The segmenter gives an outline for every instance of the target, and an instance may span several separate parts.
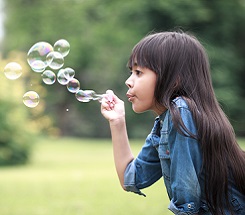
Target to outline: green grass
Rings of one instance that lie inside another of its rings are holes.
[[[170,215],[171,214],[167,209],[169,202],[162,180],[160,180],[152,186],[142,191],[148,196],[145,198],[141,196],[123,191],[120,186],[116,174],[113,161],[111,144],[110,140],[91,140],[68,138],[59,139],[43,138],[38,141],[33,147],[33,155],[30,163],[24,166],[12,167],[2,167],[0,178],[0,215],[93,215],[97,214],[104,215],[137,215],[160,214]],[[132,141],[133,150],[136,155],[140,149],[142,141]],[[244,150],[245,148],[245,139],[238,140]]]
[[[153,186],[144,190],[144,192],[147,196],[146,198],[135,194],[126,192],[121,189],[114,167],[111,144],[110,140],[88,140],[67,138],[59,139],[53,139],[43,138],[33,148],[33,155],[30,164],[24,166],[14,167],[2,167],[0,178],[0,215],[93,215],[97,214],[104,215],[121,215],[132,214],[136,215],[161,214],[171,214],[167,208],[169,201],[162,180],[160,180]],[[134,144],[133,149],[136,155],[140,147],[140,144]]]

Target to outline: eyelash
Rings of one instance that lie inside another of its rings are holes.
[[[135,70],[133,71],[129,71],[129,75],[132,75],[134,71],[136,74],[136,75],[140,75],[142,72],[139,70]]]
[[[136,74],[139,75],[141,74],[141,71],[137,70],[135,70]]]

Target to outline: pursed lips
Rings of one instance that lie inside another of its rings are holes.
[[[128,99],[128,101],[132,102],[132,101],[135,97],[135,95],[128,93],[126,95]]]

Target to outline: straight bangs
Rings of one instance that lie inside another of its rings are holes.
[[[149,60],[145,60],[149,58],[148,57],[147,58],[146,53],[144,49],[145,49],[143,45],[141,44],[137,44],[134,48],[130,57],[129,58],[127,65],[127,67],[131,70],[132,70],[134,66],[138,66],[144,68],[149,68]]]
[[[157,43],[156,45],[153,39],[153,35],[149,35],[138,43],[133,49],[128,61],[127,66],[131,71],[135,65],[143,68],[147,68],[151,70],[156,72],[154,64],[155,65],[157,65],[155,61],[156,57],[155,56],[156,48],[155,50]]]

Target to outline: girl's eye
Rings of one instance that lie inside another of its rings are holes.
[[[133,70],[129,71],[129,76],[131,76],[133,74],[137,75],[137,76],[142,74],[143,73],[139,70]]]
[[[141,71],[137,70],[135,70],[135,73],[138,75],[142,74],[141,73]]]

